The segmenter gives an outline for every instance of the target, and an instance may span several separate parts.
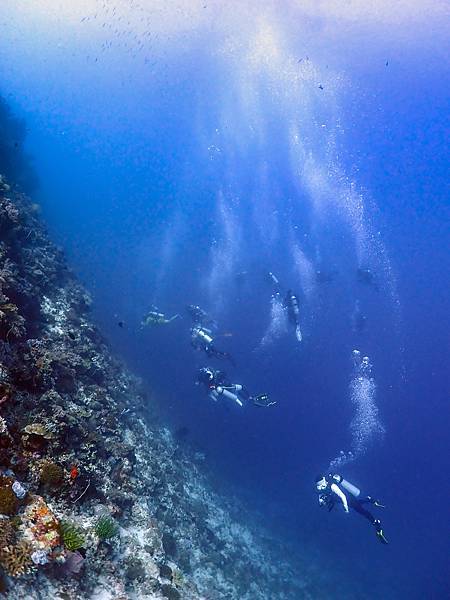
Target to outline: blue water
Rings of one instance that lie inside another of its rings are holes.
[[[0,42],[0,92],[27,125],[27,149],[41,184],[34,194],[54,239],[63,246],[71,264],[94,297],[94,316],[118,355],[143,377],[156,405],[148,408],[172,429],[187,428],[184,444],[205,455],[205,465],[222,491],[233,491],[265,517],[267,526],[342,578],[358,582],[366,598],[447,598],[446,559],[448,552],[449,247],[450,227],[447,144],[449,84],[444,5],[437,2],[388,4],[287,2],[248,2],[234,9],[221,2],[157,3],[85,0],[72,7],[36,0],[31,7],[3,0],[0,15],[4,33]],[[357,457],[339,469],[345,476],[388,505],[382,516],[389,546],[378,544],[369,524],[356,515],[326,514],[318,509],[313,480],[340,452],[352,449],[355,406],[351,401],[352,351],[356,348],[370,357],[375,393],[360,404],[364,422],[371,405],[379,413]],[[209,364],[224,367],[232,380],[244,384],[253,392],[268,392],[278,403],[268,410],[212,403],[194,383],[196,368]],[[201,304],[218,322],[218,345],[234,354],[236,366],[219,363],[191,350],[185,304]],[[269,270],[300,296],[303,341],[298,343],[291,328],[271,328],[271,287],[265,276]],[[179,312],[184,316],[163,329],[140,329],[140,320],[152,303],[168,314]],[[369,267],[376,276],[373,286],[357,281],[356,269]],[[362,332],[355,327],[355,307],[368,319]],[[317,270],[331,275],[331,281],[317,282]]]

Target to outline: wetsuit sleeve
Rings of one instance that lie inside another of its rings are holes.
[[[338,496],[342,503],[344,507],[345,512],[348,513],[349,511],[347,499],[345,495],[337,485],[333,483],[332,485],[331,483],[331,491]]]

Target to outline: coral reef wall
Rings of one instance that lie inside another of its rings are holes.
[[[236,507],[231,500],[217,497],[209,488],[196,458],[178,446],[168,430],[151,425],[148,418],[150,403],[139,382],[111,354],[106,343],[89,318],[90,297],[68,269],[61,251],[51,243],[39,218],[37,206],[2,176],[0,182],[0,587],[10,598],[95,599],[197,598],[214,599],[321,598],[318,569],[288,562],[282,549],[256,526],[252,527],[242,508],[240,523],[229,516]]]

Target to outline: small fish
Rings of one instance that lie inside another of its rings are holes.
[[[79,470],[77,466],[72,466],[70,470],[70,477],[71,481],[74,481],[79,475]]]

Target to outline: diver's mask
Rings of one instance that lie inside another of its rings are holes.
[[[325,475],[323,478],[316,482],[316,490],[320,492],[326,490],[328,483],[325,477]]]

